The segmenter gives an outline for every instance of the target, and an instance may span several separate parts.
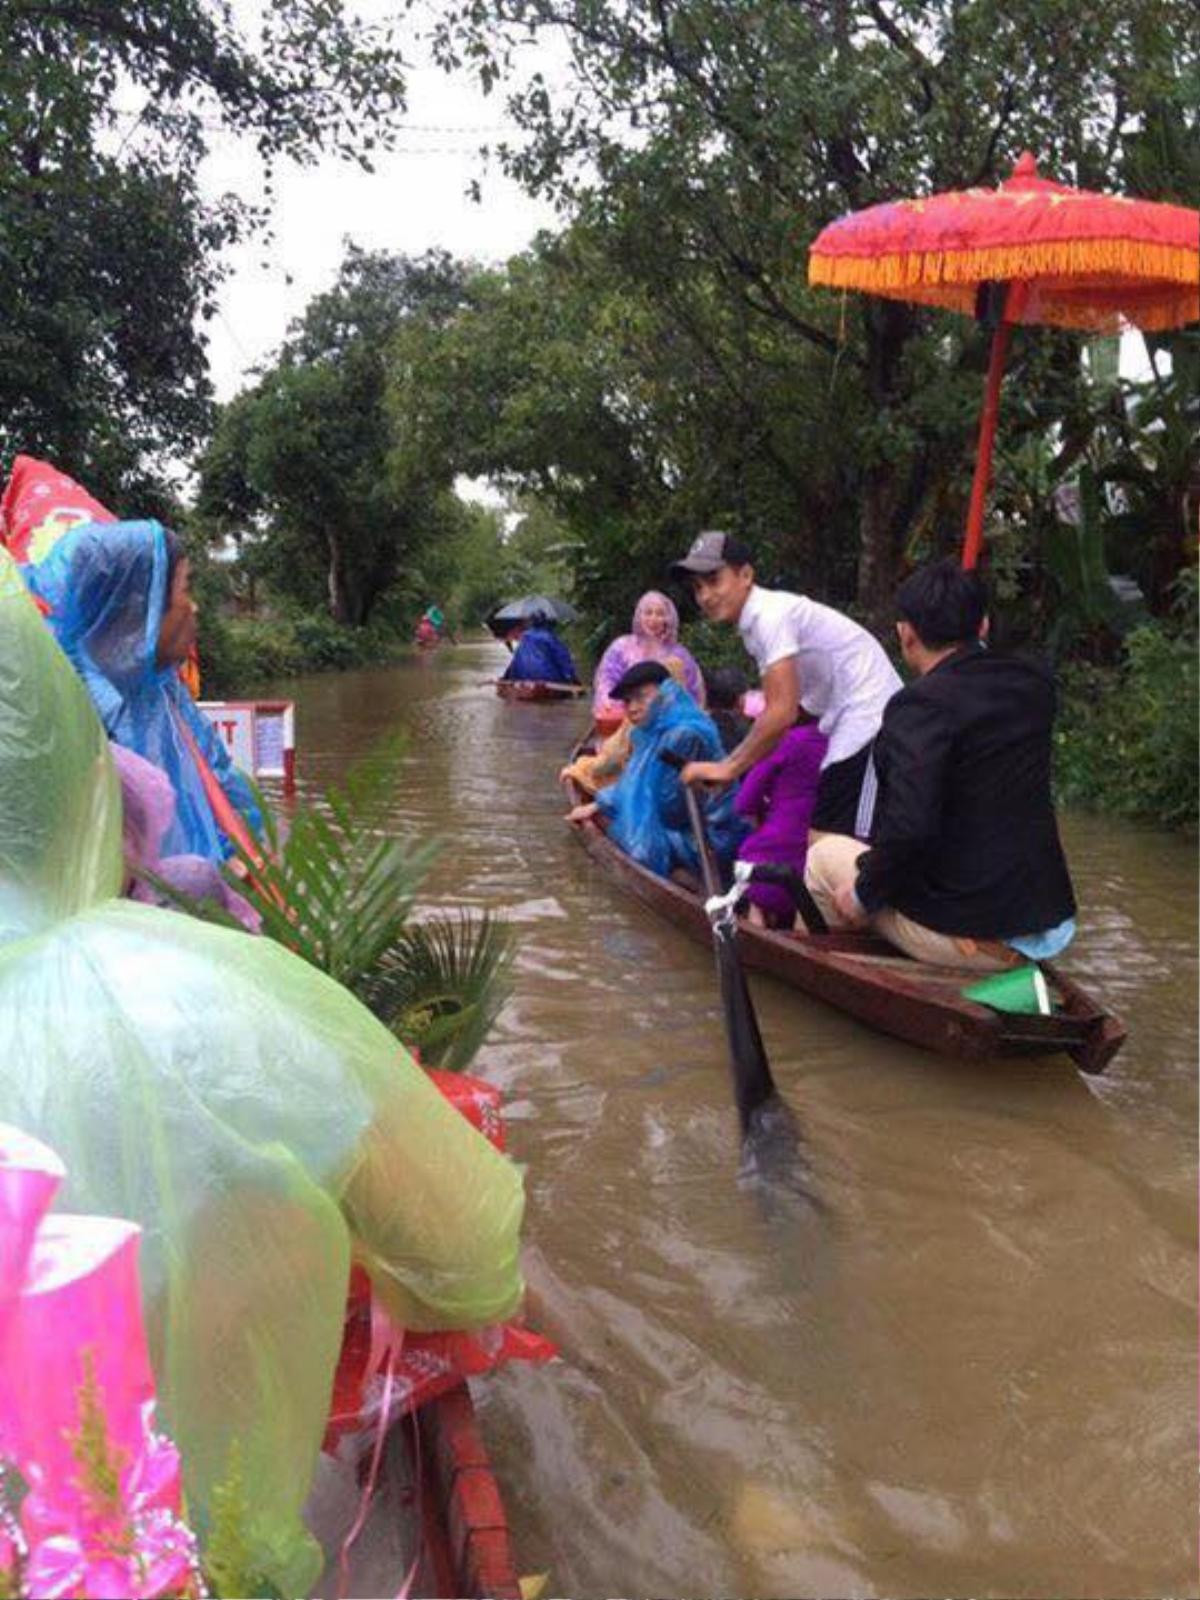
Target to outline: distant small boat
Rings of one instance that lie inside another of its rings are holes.
[[[1101,1073],[1126,1040],[1125,1026],[1049,962],[1040,963],[1054,1008],[1050,1015],[1000,1012],[963,996],[962,989],[981,974],[916,961],[869,931],[832,931],[821,935],[800,931],[770,931],[742,921],[738,928],[738,947],[743,963],[822,1000],[878,1030],[940,1054],[973,1061],[1008,1056],[1034,1057],[1066,1053],[1082,1072]],[[628,857],[593,818],[575,830],[588,854],[613,881],[702,944],[711,943],[711,929],[701,896],[676,882],[658,876]],[[592,798],[569,780],[563,786],[573,806]]]
[[[496,693],[500,698],[515,701],[545,701],[574,699],[587,691],[584,685],[532,680],[512,680],[496,679],[495,684]]]

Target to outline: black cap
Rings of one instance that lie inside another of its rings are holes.
[[[646,660],[637,663],[626,671],[610,691],[610,699],[625,701],[633,691],[647,684],[661,684],[672,676],[660,661]]]
[[[750,549],[736,536],[718,531],[704,531],[695,538],[686,556],[672,564],[670,570],[673,576],[714,573],[724,564],[739,566],[751,564],[753,559]]]

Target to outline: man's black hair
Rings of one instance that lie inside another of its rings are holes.
[[[919,568],[902,583],[896,594],[896,615],[914,628],[923,645],[934,649],[975,640],[987,611],[987,591],[981,578],[975,570],[963,570],[954,559],[945,559]]]
[[[703,669],[702,674],[705,686],[707,703],[710,709],[737,709],[741,699],[750,688],[746,674],[734,665]]]

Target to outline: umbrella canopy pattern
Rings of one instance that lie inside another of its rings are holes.
[[[570,604],[542,595],[525,595],[508,602],[496,609],[487,619],[488,626],[494,633],[501,634],[519,623],[527,623],[540,618],[556,623],[576,621],[577,613]]]
[[[821,232],[809,252],[809,280],[813,285],[847,288],[995,319],[962,559],[964,567],[974,567],[981,553],[984,508],[1009,334],[1014,323],[1045,324],[1113,335],[1127,323],[1148,331],[1182,326],[1200,318],[1200,212],[1181,206],[1078,190],[1040,178],[1032,154],[1025,152],[1010,178],[996,190],[971,189],[885,203],[840,218]]]
[[[979,285],[988,281],[1011,284],[1004,320],[1083,329],[1097,334],[1116,333],[1124,322],[1148,330],[1176,327],[1200,318],[1200,213],[1187,207],[1078,190],[1039,177],[1033,155],[1023,154],[1010,178],[996,189],[975,188],[880,204],[838,219],[821,232],[810,251],[809,280],[814,284],[854,289],[973,314]]]

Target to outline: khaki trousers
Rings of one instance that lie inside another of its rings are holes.
[[[947,935],[925,927],[893,908],[886,908],[868,918],[873,930],[916,960],[981,972],[996,972],[1021,964],[1025,958],[1002,942]],[[857,861],[868,847],[856,838],[826,833],[809,845],[805,874],[806,885],[831,928],[851,926],[835,909],[834,897],[839,888],[855,885]]]

